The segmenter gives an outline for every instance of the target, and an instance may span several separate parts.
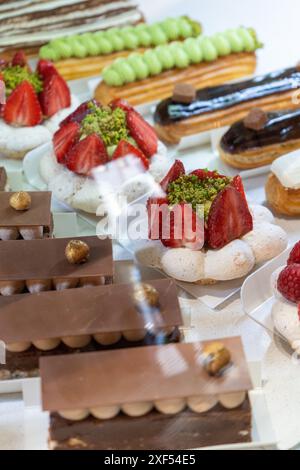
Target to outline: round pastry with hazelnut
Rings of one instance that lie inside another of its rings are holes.
[[[142,173],[132,177],[126,177],[124,182],[120,186],[120,194],[126,196],[129,203],[151,190],[149,180],[144,177],[143,170],[148,171],[158,183],[170,168],[165,145],[159,142],[154,130],[126,101],[116,100],[108,106],[102,106],[93,100],[81,104],[74,112],[61,122],[59,130],[54,134],[53,143],[45,153],[40,162],[40,174],[56,198],[65,202],[72,207],[95,215],[101,204],[102,198],[101,189],[96,181],[90,175],[91,171],[96,167],[104,165],[121,158],[130,155],[137,159],[141,165]]]
[[[204,284],[241,278],[249,273],[255,265],[271,259],[283,251],[287,245],[287,235],[279,226],[275,225],[271,212],[262,206],[248,206],[241,177],[230,178],[213,171],[198,169],[187,175],[182,163],[177,160],[160,185],[167,195],[162,198],[152,198],[148,199],[149,239],[158,241],[149,243],[149,247],[138,251],[137,258],[143,264],[158,267],[171,277],[186,282]]]
[[[300,241],[294,247],[291,252],[286,266],[278,269],[273,273],[271,281],[274,294],[274,300],[272,310],[272,317],[275,328],[289,343],[293,349],[300,355]]]
[[[266,185],[266,193],[267,201],[274,210],[280,214],[291,216],[300,216],[300,152],[298,149],[297,151],[287,154],[274,161],[271,167],[271,173],[268,177]]]
[[[219,147],[219,152],[222,159],[228,164],[233,167],[243,169],[251,169],[270,164],[277,158],[300,147],[300,109],[286,111],[272,112],[265,112],[259,108],[253,108],[249,113],[244,120],[239,121],[232,125],[222,138]]]
[[[78,104],[78,100],[71,96],[68,85],[56,70],[52,63],[42,60],[38,62],[36,72],[31,69],[23,52],[17,52],[11,62],[0,61],[0,79],[5,83],[6,97],[6,103],[1,105],[0,134],[0,155],[6,158],[22,159],[26,153],[51,140],[52,134],[57,128],[60,120],[65,118]]]

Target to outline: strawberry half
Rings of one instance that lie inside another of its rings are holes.
[[[62,109],[67,108],[71,105],[71,97],[69,88],[64,79],[57,73],[55,74],[51,74],[44,79],[43,86],[43,90],[39,96],[41,106],[43,113],[47,118],[52,116]]]
[[[231,185],[244,197],[245,201],[247,201],[245,192],[243,182],[241,176],[237,175],[233,178]]]
[[[112,100],[109,105],[113,110],[117,108],[120,108],[127,112],[135,109],[125,100],[120,98],[115,98],[117,99]]]
[[[300,264],[300,242],[299,242],[297,243],[296,243],[291,252],[289,258],[287,262],[288,265],[293,264]]]
[[[19,51],[17,52],[16,52],[12,59],[12,63],[11,61],[12,66],[17,66],[24,67],[28,66],[28,61],[25,53],[23,52],[25,51]]]
[[[125,140],[121,140],[113,154],[112,159],[116,159],[124,157],[131,154],[139,158],[142,162],[146,170],[147,169],[149,168],[149,161],[142,151],[127,141]]]
[[[13,124],[19,126],[34,126],[39,124],[42,120],[42,111],[37,96],[33,87],[28,81],[25,81],[16,87],[8,98],[5,105],[3,115],[4,120],[9,124]]]
[[[44,80],[49,77],[55,74],[58,74],[57,70],[52,62],[47,60],[41,59],[40,59],[37,65],[37,71],[38,73]]]
[[[183,164],[180,160],[176,160],[165,177],[161,182],[160,185],[165,192],[167,193],[168,188],[169,184],[175,181],[181,176],[185,174],[185,169]]]
[[[53,136],[53,141],[54,149],[57,160],[57,162],[62,164],[65,163],[67,154],[71,148],[77,140],[79,136],[79,132],[80,128],[79,124],[75,122],[71,122],[60,128]]]
[[[168,202],[167,198],[163,197],[153,197],[148,199],[147,203],[148,221],[148,235],[150,240],[161,240],[162,236],[162,231],[163,221],[168,211]]]
[[[158,139],[155,131],[152,126],[145,121],[142,116],[132,109],[127,112],[127,126],[131,135],[145,155],[149,158],[154,155],[157,151],[158,147]]]
[[[81,123],[84,118],[89,114],[93,112],[93,110],[90,106],[89,107],[90,103],[97,105],[95,106],[99,106],[98,102],[95,100],[90,100],[83,103],[72,113],[68,116],[60,123],[60,127],[62,127],[70,122],[74,122]]]
[[[232,186],[226,186],[217,196],[212,203],[207,222],[207,241],[210,248],[215,249],[220,249],[232,241],[241,237],[253,229],[253,220],[246,201],[244,197]]]
[[[90,171],[95,167],[104,164],[108,162],[108,156],[106,148],[103,142],[99,136],[95,133],[83,139],[73,146],[66,157],[66,164],[68,169],[79,174],[84,175],[89,175]]]
[[[190,173],[190,175],[194,175],[198,177],[201,180],[205,179],[210,178],[216,179],[225,178],[225,176],[220,174],[216,171],[211,171],[203,169],[197,169]]]

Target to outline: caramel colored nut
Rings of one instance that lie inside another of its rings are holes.
[[[186,104],[190,104],[191,103],[196,99],[196,90],[194,86],[190,84],[186,83],[179,83],[174,86],[172,99],[175,102]]]
[[[220,374],[225,367],[230,364],[231,358],[230,352],[222,343],[218,342],[212,342],[204,347],[203,352],[204,363],[204,367],[208,374],[214,376]]]
[[[14,209],[18,211],[24,211],[29,209],[31,205],[31,197],[29,193],[22,191],[15,193],[10,197],[10,206]]]
[[[137,284],[134,288],[134,299],[136,306],[140,309],[144,307],[157,307],[159,304],[159,294],[158,292],[152,285],[144,283],[140,283],[142,284]]]
[[[249,113],[244,120],[244,124],[246,128],[256,131],[262,130],[264,128],[266,124],[268,119],[267,115],[262,109],[258,108],[253,108]]]
[[[70,264],[80,264],[84,263],[88,260],[90,253],[90,249],[88,245],[84,242],[80,240],[71,240],[66,247],[65,252],[66,257]]]

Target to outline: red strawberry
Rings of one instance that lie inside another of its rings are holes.
[[[79,134],[80,127],[78,123],[74,122],[71,122],[60,128],[54,135],[53,138],[53,142],[55,153],[57,160],[57,162],[63,164],[69,151],[78,138]]]
[[[220,178],[224,178],[225,176],[220,174],[216,171],[211,171],[204,169],[197,169],[190,173],[191,175],[195,175],[196,176],[201,180],[209,178],[219,179]]]
[[[28,66],[28,63],[26,55],[24,52],[25,51],[19,51],[17,52],[16,52],[12,59],[12,66],[18,66],[23,67]]]
[[[66,164],[69,169],[70,170],[79,174],[88,175],[93,168],[100,165],[104,164],[108,162],[108,156],[106,148],[103,142],[99,136],[95,133],[90,135],[73,146],[66,157]]]
[[[300,240],[294,247],[291,252],[287,263],[288,265],[293,264],[300,264]]]
[[[165,215],[168,211],[168,202],[167,198],[163,197],[153,197],[148,199],[147,204],[148,219],[149,235],[149,239],[154,240],[161,240],[162,236],[162,228],[163,220]]]
[[[41,92],[39,97],[42,110],[44,115],[48,117],[52,116],[62,109],[69,107],[71,104],[71,97],[69,88],[64,79],[58,74],[51,74],[45,78],[43,85],[43,91]]]
[[[51,61],[43,60],[45,59],[40,59],[37,65],[37,71],[40,76],[45,80],[48,77],[53,75],[54,74],[58,74],[57,70],[54,65]]]
[[[126,100],[119,98],[115,98],[117,99],[112,100],[109,105],[112,109],[120,108],[124,110],[126,112],[134,109],[133,108]]]
[[[244,198],[247,202],[246,196],[242,179],[239,175],[236,175],[233,179],[231,184]]]
[[[157,152],[158,144],[158,140],[157,136],[153,127],[144,120],[143,117],[133,110],[129,110],[127,113],[127,126],[131,135],[137,143],[139,147],[148,158],[152,156]]]
[[[300,265],[296,264],[291,264],[284,269],[280,274],[277,283],[277,287],[280,293],[288,300],[292,302],[296,303],[300,302]]]
[[[234,240],[239,238],[249,232],[253,229],[253,220],[246,201],[242,195],[237,190],[231,186],[226,186],[217,196],[212,203],[207,222],[207,241],[210,248],[219,249]]]
[[[185,174],[185,169],[183,164],[180,160],[176,160],[165,177],[161,182],[160,184],[162,188],[165,192],[167,192],[169,184],[175,181],[181,176]]]
[[[34,126],[40,123],[42,119],[42,114],[40,105],[37,96],[33,87],[28,81],[25,81],[18,85],[7,99],[3,115],[4,119],[7,123],[22,126]]]
[[[138,157],[142,162],[145,168],[148,169],[149,167],[149,162],[148,158],[144,155],[142,151],[127,141],[125,140],[121,140],[113,154],[112,159],[116,159],[132,154]]]
[[[65,125],[70,122],[74,122],[81,123],[85,116],[93,112],[93,109],[88,105],[91,103],[97,105],[95,106],[99,106],[99,105],[96,100],[90,100],[83,103],[72,113],[60,123],[60,127],[64,126]]]

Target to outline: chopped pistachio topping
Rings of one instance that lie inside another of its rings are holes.
[[[195,175],[183,175],[175,181],[170,184],[168,188],[168,201],[170,205],[174,205],[183,202],[191,204],[194,210],[200,209],[196,206],[203,205],[204,207],[204,216],[207,218],[212,202],[221,190],[225,188],[230,183],[231,179],[226,177],[222,178],[208,178],[201,180]]]
[[[16,66],[12,66],[4,68],[2,72],[4,80],[6,87],[6,94],[8,95],[20,84],[24,81],[28,81],[34,88],[36,93],[40,93],[43,88],[42,81],[37,72],[30,72],[27,67],[22,67],[18,65]]]
[[[92,113],[87,115],[83,120],[81,126],[81,137],[83,138],[91,134],[95,133],[99,135],[107,147],[116,146],[123,139],[127,141],[129,137],[126,124],[126,113],[121,109],[117,107],[114,111],[109,107],[99,107],[92,103],[90,105],[93,109]]]

